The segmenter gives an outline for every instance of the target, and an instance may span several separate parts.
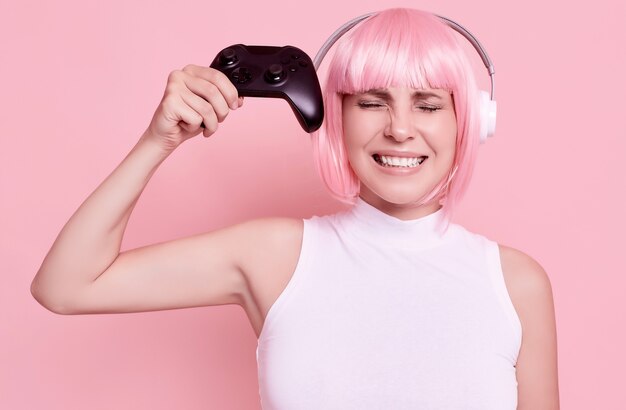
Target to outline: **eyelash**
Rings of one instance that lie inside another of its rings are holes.
[[[374,108],[381,107],[384,105],[383,104],[367,102],[359,102],[357,105],[361,108]],[[419,109],[425,112],[433,112],[437,111],[441,109],[441,107],[435,106],[420,106]]]

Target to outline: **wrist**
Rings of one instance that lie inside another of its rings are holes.
[[[138,155],[153,164],[157,166],[165,160],[174,150],[174,148],[169,149],[162,144],[148,132],[145,132],[133,148],[130,155]]]
[[[174,151],[177,147],[170,147],[160,142],[160,138],[151,133],[150,129],[147,129],[142,135],[137,143],[138,147],[140,145],[145,146],[156,153],[166,157]]]

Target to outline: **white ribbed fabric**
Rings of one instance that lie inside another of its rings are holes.
[[[360,199],[349,211],[304,220],[303,243],[297,267],[286,287],[269,311],[258,342],[257,357],[261,403],[264,410],[342,410],[359,409],[506,410],[517,408],[517,387],[515,365],[521,344],[521,325],[506,288],[502,273],[497,243],[453,223],[443,236],[435,229],[443,210],[415,220],[404,221],[388,215]]]

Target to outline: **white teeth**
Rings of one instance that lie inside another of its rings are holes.
[[[417,165],[422,163],[425,159],[424,157],[417,158],[417,157],[412,158],[400,157],[395,157],[378,155],[379,161],[383,164],[388,166],[405,167],[416,167]]]

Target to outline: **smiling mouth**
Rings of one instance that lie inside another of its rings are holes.
[[[422,164],[429,157],[423,156],[410,158],[402,157],[382,156],[378,154],[373,154],[372,157],[378,164],[385,167],[406,168],[415,168]]]

